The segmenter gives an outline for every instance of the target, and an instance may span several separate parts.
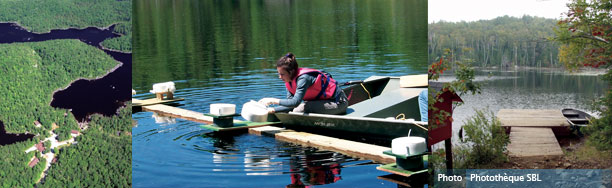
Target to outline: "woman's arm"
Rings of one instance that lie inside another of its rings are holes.
[[[316,78],[310,75],[306,74],[299,76],[296,83],[297,87],[295,94],[290,98],[286,99],[282,99],[279,101],[279,105],[287,107],[295,107],[299,105],[302,101],[307,89],[313,84]]]

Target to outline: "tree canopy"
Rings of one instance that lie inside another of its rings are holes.
[[[79,28],[94,27],[104,28],[114,24],[118,24],[114,31],[125,36],[103,42],[103,45],[109,48],[122,51],[131,51],[131,34],[132,0],[100,0],[94,1],[72,0],[53,1],[45,0],[13,1],[3,1],[0,1],[0,22],[15,22],[27,29],[39,33],[48,32],[53,29]]]
[[[39,184],[38,187],[131,187],[131,153],[132,149],[131,130],[131,105],[121,109],[118,116],[106,117],[97,114],[93,116],[88,129],[84,131],[82,136],[76,137],[77,144],[70,147],[63,148],[58,154],[58,159],[57,163],[52,164],[49,170],[44,182]]]
[[[589,135],[589,143],[602,150],[612,150],[612,90],[609,88],[612,87],[612,53],[612,1],[608,0],[573,0],[568,6],[568,11],[565,18],[561,20],[557,23],[556,34],[555,40],[561,43],[559,57],[560,61],[569,69],[573,70],[583,67],[588,67],[604,69],[608,72],[601,77],[608,83],[608,92],[598,101],[594,104],[594,110],[600,113],[600,118],[592,120],[586,131]]]
[[[554,36],[553,28],[555,27],[556,20],[529,16],[524,16],[520,18],[504,16],[489,20],[483,20],[472,22],[441,22],[429,24],[428,34],[429,50],[429,62],[433,62],[437,60],[436,58],[444,56],[444,49],[450,49],[450,54],[453,58],[452,61],[459,59],[473,59],[475,66],[488,67],[496,66],[499,67],[522,66],[537,67],[560,67],[557,57],[558,51],[558,45],[554,42],[547,39]]]
[[[100,50],[76,40],[53,40],[44,42],[28,43],[0,44],[0,82],[0,91],[3,95],[0,105],[0,121],[4,122],[7,132],[20,133],[27,132],[46,135],[51,128],[51,124],[55,123],[60,127],[59,131],[65,134],[71,129],[78,129],[75,118],[67,110],[54,108],[49,105],[54,91],[66,87],[73,81],[79,78],[95,78],[106,73],[118,64],[114,59]],[[39,121],[44,126],[40,128],[35,127],[34,121]]]

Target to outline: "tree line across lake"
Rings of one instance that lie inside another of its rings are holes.
[[[560,67],[564,64],[558,62],[558,49],[559,45],[555,42],[550,40],[555,36],[554,29],[558,20],[527,16],[519,18],[505,16],[489,20],[485,20],[470,22],[439,22],[429,24],[428,34],[429,50],[429,62],[434,62],[436,57],[442,57],[446,49],[450,50],[453,59],[471,59],[475,61],[474,65],[482,67],[501,67],[508,68],[516,66],[539,67]]]

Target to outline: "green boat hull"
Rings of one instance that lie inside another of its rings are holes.
[[[405,120],[395,120],[394,118],[398,117],[408,119],[420,120],[420,116],[418,102],[418,96],[421,91],[426,90],[426,88],[399,88],[398,79],[386,77],[372,77],[363,83],[363,85],[354,85],[344,89],[345,93],[350,96],[347,114],[341,115],[310,114],[300,113],[275,113],[276,117],[287,127],[297,127],[308,130],[313,129],[320,129],[330,133],[337,132],[348,133],[354,135],[359,135],[370,136],[387,140],[391,140],[395,138],[407,136],[409,131],[411,131],[411,136],[417,136],[427,138],[427,125],[423,122],[417,122]]]
[[[427,131],[422,128],[427,128],[426,125],[418,125],[409,121],[395,120],[391,120],[379,118],[361,118],[342,116],[315,114],[311,114],[307,115],[301,114],[277,113],[276,115],[284,125],[290,127],[297,126],[303,129],[324,129],[327,131],[338,131],[346,133],[351,133],[355,135],[362,135],[391,140],[395,138],[408,136],[407,135],[411,129],[411,136],[417,136],[427,138]]]

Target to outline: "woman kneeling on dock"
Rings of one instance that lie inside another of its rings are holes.
[[[271,104],[281,105],[274,108],[268,108],[268,113],[281,112],[289,112],[293,107],[293,112],[315,113],[326,114],[345,114],[348,104],[348,100],[345,94],[334,79],[328,74],[315,69],[305,68],[298,68],[298,64],[294,55],[290,52],[277,61],[277,69],[280,79],[285,82],[287,93],[287,99],[267,98],[262,98],[259,102],[267,106]]]

